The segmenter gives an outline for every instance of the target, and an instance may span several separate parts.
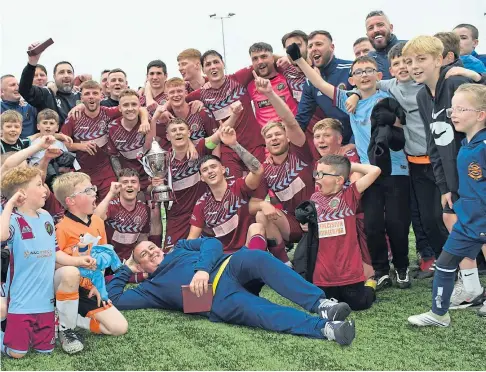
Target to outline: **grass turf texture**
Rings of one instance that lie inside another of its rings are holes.
[[[211,322],[204,318],[170,311],[152,310],[124,311],[130,327],[128,333],[121,337],[100,336],[85,333],[85,351],[71,356],[64,353],[58,345],[52,355],[46,356],[31,352],[21,360],[11,360],[2,356],[1,365],[2,370],[232,370],[483,370],[486,357],[485,335],[486,331],[486,318],[479,318],[473,309],[451,311],[452,322],[450,327],[419,329],[408,326],[406,317],[429,310],[431,302],[431,279],[413,281],[412,288],[407,290],[387,289],[378,293],[378,301],[367,311],[351,313],[351,317],[356,320],[357,336],[351,347],[341,347],[334,342],[274,333],[262,330]],[[265,286],[261,295],[279,304],[298,307]],[[415,260],[414,238],[410,234],[411,262]],[[486,284],[486,279],[481,277],[482,284]]]

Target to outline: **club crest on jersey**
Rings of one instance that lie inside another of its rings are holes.
[[[279,90],[279,91],[284,89],[285,88],[285,84],[283,83],[279,83],[277,86],[277,90]]]
[[[329,203],[330,208],[335,209],[339,206],[340,199],[338,198],[333,198]]]
[[[140,216],[136,216],[134,219],[134,222],[136,225],[140,225],[142,220]]]
[[[16,217],[17,224],[18,224],[21,235],[21,239],[24,240],[34,239],[35,237],[31,228],[27,222],[23,217]]]
[[[51,236],[52,236],[54,229],[52,225],[49,221],[46,221],[45,224],[45,228],[47,233]]]
[[[9,241],[13,238],[14,234],[14,230],[15,231],[12,225],[11,227],[10,225],[9,230],[9,234],[8,241]]]
[[[468,176],[472,179],[476,181],[477,181],[483,178],[482,170],[480,165],[476,162],[471,162],[468,166]]]
[[[198,127],[198,125],[196,124],[192,124],[190,128],[191,132],[193,132],[197,131]]]
[[[103,120],[101,120],[98,124],[99,128],[103,131],[105,131],[107,126],[106,122]]]
[[[344,83],[341,83],[336,87],[341,90],[346,90],[346,85]]]

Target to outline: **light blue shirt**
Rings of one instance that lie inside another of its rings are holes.
[[[8,312],[14,314],[33,314],[50,312],[54,311],[54,275],[57,244],[53,218],[49,213],[39,209],[37,218],[21,214],[15,210],[12,214],[10,220],[10,234],[7,244],[11,252],[9,269],[7,275],[6,291],[9,301]]]
[[[349,114],[351,126],[355,139],[355,143],[360,160],[364,164],[370,164],[367,151],[370,143],[371,133],[371,123],[370,118],[373,108],[377,102],[384,98],[390,97],[390,94],[382,91],[377,91],[374,95],[368,98],[359,100],[357,107],[354,114]],[[403,150],[397,151],[390,150],[390,153],[392,165],[392,171],[391,175],[408,175],[408,162],[405,154]],[[345,103],[347,99],[346,91],[338,89],[335,90],[335,105],[344,112],[346,112]]]

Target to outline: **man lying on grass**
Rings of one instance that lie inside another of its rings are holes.
[[[111,300],[118,309],[125,310],[149,308],[157,308],[183,311],[183,306],[181,285],[190,285],[190,291],[199,297],[208,290],[208,284],[212,283],[214,296],[210,313],[199,313],[215,322],[224,322],[262,328],[268,330],[323,339],[334,340],[342,345],[350,345],[355,336],[355,321],[345,319],[352,312],[348,304],[326,299],[323,291],[304,279],[268,252],[244,248],[231,255],[223,253],[222,243],[214,238],[200,238],[192,240],[180,240],[170,253],[164,254],[162,250],[150,241],[142,241],[134,249],[132,255],[117,272],[107,288]],[[254,294],[255,284],[259,291],[262,285],[266,284],[284,297],[299,305],[306,310],[320,316],[313,316],[303,311],[275,304]],[[149,277],[135,288],[123,291],[130,277],[135,272],[149,272]]]

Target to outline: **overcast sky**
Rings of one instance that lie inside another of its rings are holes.
[[[39,62],[47,67],[50,80],[54,64],[62,59],[73,63],[76,73],[90,73],[98,80],[100,71],[106,68],[122,68],[127,72],[129,84],[134,88],[144,83],[147,63],[154,59],[161,59],[167,64],[169,77],[179,76],[176,59],[177,54],[184,49],[192,47],[200,50],[215,49],[223,53],[220,21],[209,18],[209,14],[227,15],[229,11],[237,14],[225,22],[225,32],[227,64],[230,73],[249,64],[248,48],[253,42],[264,41],[271,44],[277,53],[283,52],[280,40],[284,34],[294,29],[301,29],[307,33],[319,28],[329,31],[334,39],[336,57],[353,60],[352,44],[358,37],[365,36],[365,16],[370,10],[382,9],[388,14],[398,38],[407,39],[419,35],[451,30],[458,23],[470,23],[478,26],[480,38],[478,52],[486,53],[486,0],[409,0],[403,1],[355,0],[333,1],[318,0],[294,1],[285,6],[285,1],[243,0],[239,1],[221,0],[200,1],[196,0],[163,1],[151,0],[122,1],[90,0],[75,2],[52,0],[40,2],[32,0],[2,1],[1,12],[1,74],[11,73],[20,78],[20,74],[27,61],[26,51],[29,44],[52,37],[55,43],[45,51]]]

